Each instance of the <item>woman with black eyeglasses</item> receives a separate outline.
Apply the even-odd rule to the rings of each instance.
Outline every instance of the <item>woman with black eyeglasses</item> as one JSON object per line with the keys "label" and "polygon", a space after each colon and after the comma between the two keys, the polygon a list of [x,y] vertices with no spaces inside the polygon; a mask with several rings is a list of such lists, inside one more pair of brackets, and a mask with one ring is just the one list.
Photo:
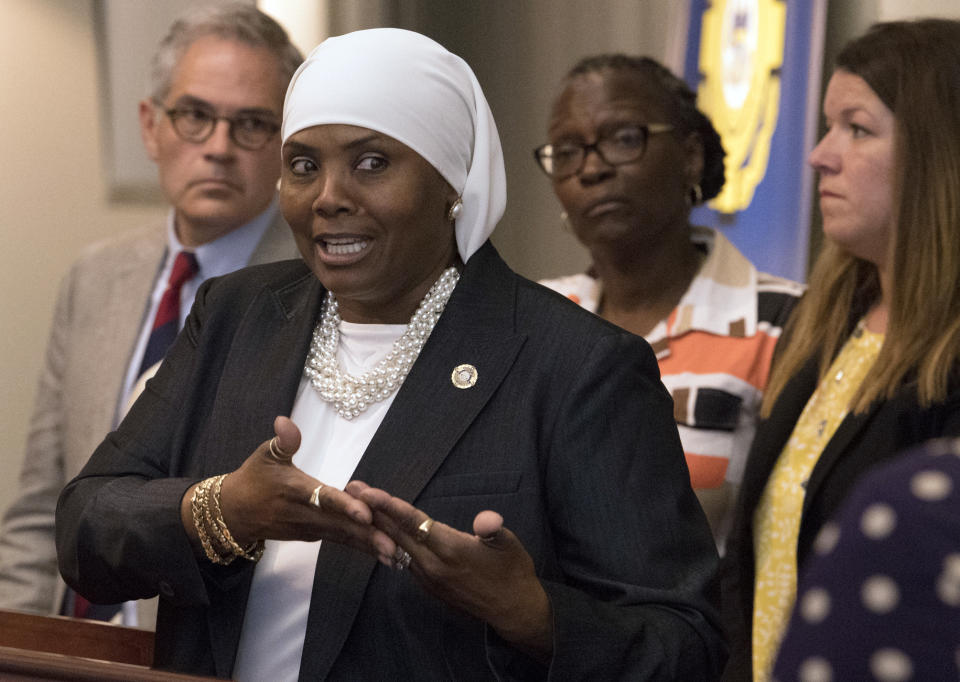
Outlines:
{"label": "woman with black eyeglasses", "polygon": [[591,254],[593,264],[587,272],[541,282],[609,321],[646,338],[656,351],[663,380],[674,399],[674,411],[694,488],[709,519],[718,547],[722,550],[746,453],[753,435],[774,346],[782,326],[800,291],[799,285],[758,271],[720,232],[688,223],[692,207],[717,195],[724,184],[723,145],[710,120],[696,108],[695,95],[686,84],[653,59],[616,54],[589,57],[576,64],[563,81],[548,122],[548,142],[535,150],[535,158],[548,176],[563,207],[562,220]]}

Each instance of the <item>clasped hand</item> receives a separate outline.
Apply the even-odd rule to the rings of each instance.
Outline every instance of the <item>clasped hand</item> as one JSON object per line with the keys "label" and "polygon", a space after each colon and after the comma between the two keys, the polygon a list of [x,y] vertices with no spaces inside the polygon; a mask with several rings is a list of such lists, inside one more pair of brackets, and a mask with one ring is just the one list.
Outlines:
{"label": "clasped hand", "polygon": [[541,659],[550,657],[552,634],[549,600],[535,573],[533,561],[517,537],[503,525],[503,518],[494,511],[482,511],[474,518],[473,535],[453,528],[436,519],[421,527],[429,517],[417,508],[383,490],[373,488],[360,481],[352,481],[342,490],[323,484],[294,466],[291,459],[300,446],[300,429],[287,417],[276,417],[273,452],[267,440],[242,465],[223,480],[220,503],[225,522],[240,544],[260,539],[313,541],[324,540],[345,544],[376,557],[384,565],[396,568],[405,551],[410,556],[401,563],[422,585],[424,589],[451,606],[487,622],[500,636]]}

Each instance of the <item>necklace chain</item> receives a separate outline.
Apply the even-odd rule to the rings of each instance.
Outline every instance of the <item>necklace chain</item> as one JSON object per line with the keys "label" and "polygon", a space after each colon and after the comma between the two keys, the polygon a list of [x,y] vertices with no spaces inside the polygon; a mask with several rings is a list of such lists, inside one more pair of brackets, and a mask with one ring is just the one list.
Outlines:
{"label": "necklace chain", "polygon": [[356,377],[341,370],[337,358],[341,320],[338,310],[338,303],[332,292],[327,292],[321,319],[315,328],[305,368],[305,372],[322,399],[333,404],[339,415],[348,420],[355,418],[371,405],[387,398],[401,385],[431,333],[459,279],[457,268],[451,267],[442,273],[421,302],[402,335],[395,341],[390,351],[374,368]]}

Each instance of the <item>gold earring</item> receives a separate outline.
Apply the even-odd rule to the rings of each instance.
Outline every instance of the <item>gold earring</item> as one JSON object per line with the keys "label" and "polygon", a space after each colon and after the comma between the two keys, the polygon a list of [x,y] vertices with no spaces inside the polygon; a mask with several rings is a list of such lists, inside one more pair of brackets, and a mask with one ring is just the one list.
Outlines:
{"label": "gold earring", "polygon": [[448,220],[452,222],[459,218],[462,212],[463,208],[463,204],[462,200],[459,196],[454,203],[453,203],[448,212]]}

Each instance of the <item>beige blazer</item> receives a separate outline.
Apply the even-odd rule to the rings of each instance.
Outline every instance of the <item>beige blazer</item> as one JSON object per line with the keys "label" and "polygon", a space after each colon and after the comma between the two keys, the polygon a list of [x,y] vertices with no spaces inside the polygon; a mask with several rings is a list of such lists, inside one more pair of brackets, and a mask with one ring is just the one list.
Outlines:
{"label": "beige blazer", "polygon": [[[64,585],[58,575],[54,538],[54,516],[57,498],[65,483],[75,476],[104,437],[113,427],[125,375],[142,325],[147,303],[163,260],[166,244],[166,227],[162,224],[133,230],[87,248],[72,267],[61,285],[31,418],[20,479],[19,495],[5,513],[0,530],[0,607],[53,615],[59,611]],[[290,231],[278,213],[253,253],[250,265],[298,257]]]}

